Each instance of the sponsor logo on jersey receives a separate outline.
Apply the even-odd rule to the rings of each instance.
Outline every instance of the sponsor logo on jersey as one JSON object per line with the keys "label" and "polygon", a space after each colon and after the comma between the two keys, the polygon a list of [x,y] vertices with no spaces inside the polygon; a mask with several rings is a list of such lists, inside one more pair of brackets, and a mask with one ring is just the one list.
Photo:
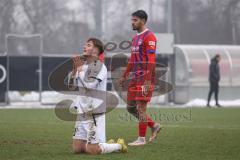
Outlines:
{"label": "sponsor logo on jersey", "polygon": [[139,38],[138,45],[140,45],[144,42],[142,41],[144,40],[140,39]]}
{"label": "sponsor logo on jersey", "polygon": [[138,52],[139,50],[139,46],[136,46],[132,47],[132,52]]}
{"label": "sponsor logo on jersey", "polygon": [[148,45],[149,44],[151,46],[155,46],[156,44],[156,42],[154,41],[149,41]]}

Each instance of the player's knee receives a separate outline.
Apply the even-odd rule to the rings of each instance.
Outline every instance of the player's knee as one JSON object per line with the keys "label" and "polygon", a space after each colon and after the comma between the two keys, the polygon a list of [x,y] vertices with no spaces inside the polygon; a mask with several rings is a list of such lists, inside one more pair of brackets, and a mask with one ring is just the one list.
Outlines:
{"label": "player's knee", "polygon": [[78,140],[73,140],[72,147],[73,153],[75,154],[79,154],[85,152],[85,145],[87,145],[83,142]]}
{"label": "player's knee", "polygon": [[81,147],[79,147],[73,146],[73,153],[76,154],[81,154],[83,151]]}
{"label": "player's knee", "polygon": [[146,111],[140,108],[138,108],[138,120],[142,122],[145,122],[146,120]]}
{"label": "player's knee", "polygon": [[138,108],[137,110],[138,114],[142,115],[140,114],[145,114],[146,112],[143,108],[139,107]]}

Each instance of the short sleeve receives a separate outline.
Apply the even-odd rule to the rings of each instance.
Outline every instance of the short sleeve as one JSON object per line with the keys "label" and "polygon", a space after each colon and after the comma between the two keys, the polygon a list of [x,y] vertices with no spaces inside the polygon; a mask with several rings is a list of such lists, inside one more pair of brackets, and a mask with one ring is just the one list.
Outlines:
{"label": "short sleeve", "polygon": [[156,38],[154,34],[149,34],[151,35],[148,35],[144,41],[146,49],[147,54],[155,54],[156,52],[156,48],[157,42]]}

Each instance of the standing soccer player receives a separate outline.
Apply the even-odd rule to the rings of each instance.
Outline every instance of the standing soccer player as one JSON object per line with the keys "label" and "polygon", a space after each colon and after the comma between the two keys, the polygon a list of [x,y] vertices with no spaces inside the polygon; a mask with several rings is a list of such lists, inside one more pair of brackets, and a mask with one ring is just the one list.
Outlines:
{"label": "standing soccer player", "polygon": [[139,136],[137,140],[133,142],[127,145],[134,146],[146,145],[146,135],[147,127],[151,127],[152,134],[149,140],[151,142],[153,142],[161,128],[159,123],[155,123],[146,113],[147,103],[150,102],[152,94],[154,90],[155,73],[156,49],[156,45],[157,43],[155,35],[145,26],[147,21],[148,16],[146,12],[142,10],[138,10],[132,14],[132,28],[137,31],[137,33],[132,40],[131,52],[131,56],[129,62],[125,71],[121,78],[119,80],[119,84],[122,88],[126,79],[130,79],[130,82],[128,86],[127,99],[127,108],[128,112],[138,118],[139,122]]}
{"label": "standing soccer player", "polygon": [[[78,110],[77,120],[75,125],[75,129],[73,137],[73,152],[76,153],[101,154],[109,153],[117,151],[122,152],[126,152],[127,148],[125,144],[123,139],[118,139],[117,143],[114,142],[108,143],[105,142],[105,118],[106,104],[100,100],[92,97],[88,97],[89,94],[93,96],[100,93],[102,96],[102,100],[106,102],[105,96],[107,80],[107,69],[105,65],[99,59],[104,51],[103,43],[99,40],[95,38],[90,38],[84,46],[84,50],[83,54],[85,61],[78,57],[76,57],[72,60],[74,61],[73,70],[69,75],[69,86],[78,87],[80,93],[83,91],[86,96],[79,96],[72,105]],[[105,108],[98,107],[103,103]],[[101,110],[96,113],[96,109]]]}

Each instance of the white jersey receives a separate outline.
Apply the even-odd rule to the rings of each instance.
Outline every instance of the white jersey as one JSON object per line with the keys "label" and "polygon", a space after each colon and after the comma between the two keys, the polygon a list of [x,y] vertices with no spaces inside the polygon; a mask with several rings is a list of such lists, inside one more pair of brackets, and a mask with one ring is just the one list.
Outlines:
{"label": "white jersey", "polygon": [[[97,93],[93,91],[90,95],[87,93],[86,92],[86,96],[78,96],[75,101],[74,104],[75,108],[76,106],[78,110],[78,113],[84,113],[89,111],[95,109],[101,105],[99,104],[106,102],[106,96],[107,78],[107,69],[105,65],[103,64],[101,69],[96,78],[93,82],[87,82],[85,81],[85,77],[87,73],[88,67],[89,66],[85,63],[83,66],[82,70],[81,72],[77,72],[76,75],[77,85],[83,89],[83,88],[92,89],[100,91],[104,91],[104,95],[103,92],[100,97],[101,98],[92,98],[95,96],[96,96]],[[94,96],[92,97],[88,97],[90,96]],[[106,110],[106,105],[105,108]]]}
{"label": "white jersey", "polygon": [[[86,87],[92,89],[100,90],[105,91],[106,91],[107,81],[107,69],[105,65],[103,64],[101,69],[97,76],[98,81],[97,79],[96,81],[89,83],[84,81],[84,78],[86,74],[88,67],[89,66],[85,63],[82,68],[82,71],[76,73],[76,77],[78,78],[78,86],[80,86],[84,87],[84,86]],[[82,81],[84,83],[82,84]],[[85,86],[82,85],[84,84],[84,85]]]}
{"label": "white jersey", "polygon": [[[97,75],[95,80],[91,82],[86,82],[85,79],[88,69],[88,65],[84,64],[81,72],[76,73],[76,76],[77,84],[81,89],[85,88],[89,89],[93,89],[99,91],[105,91],[103,92],[92,92],[92,97],[89,97],[88,91],[86,91],[86,96],[78,96],[73,104],[77,109],[79,114],[82,115],[87,112],[88,112],[97,108],[103,103],[105,108],[100,111],[104,113],[106,110],[106,98],[107,76],[107,69],[105,65],[103,64],[100,71]],[[78,139],[85,140],[89,143],[93,144],[100,143],[105,143],[106,141],[105,128],[105,114],[102,114],[94,119],[90,118],[84,121],[76,121],[74,135],[73,134],[73,139]],[[93,98],[95,96],[99,97],[97,98]],[[101,94],[101,96],[96,96],[100,94]],[[91,96],[91,92],[90,95]]]}

